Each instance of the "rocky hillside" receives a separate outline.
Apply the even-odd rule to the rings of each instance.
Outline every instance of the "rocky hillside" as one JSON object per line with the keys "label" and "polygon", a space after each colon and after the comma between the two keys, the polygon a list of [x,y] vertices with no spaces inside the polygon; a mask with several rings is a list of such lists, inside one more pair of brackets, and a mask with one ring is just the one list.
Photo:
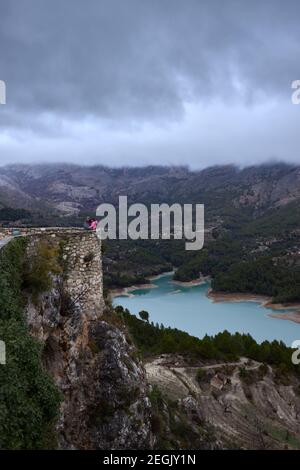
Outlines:
{"label": "rocky hillside", "polygon": [[[182,356],[170,355],[163,355],[147,362],[146,367],[149,382],[160,390],[164,403],[170,401],[177,403],[177,410],[185,414],[190,426],[189,434],[195,437],[199,432],[199,426],[204,423],[208,439],[210,435],[211,443],[214,448],[259,449],[300,449],[300,429],[299,424],[300,402],[299,393],[295,393],[299,386],[299,381],[295,378],[290,380],[279,378],[275,371],[269,366],[242,358],[238,361],[225,363],[218,361],[190,365]],[[167,409],[162,407],[163,413],[167,416]]]}
{"label": "rocky hillside", "polygon": [[[0,322],[0,339],[6,343],[7,353],[7,365],[1,367],[0,376],[2,398],[0,410],[0,448],[17,449],[56,447],[67,449],[104,449],[151,448],[153,444],[151,428],[151,410],[144,368],[125,330],[115,325],[110,314],[104,311],[102,292],[102,272],[97,253],[91,253],[91,249],[96,247],[92,240],[83,239],[87,234],[71,237],[66,235],[58,236],[53,235],[31,236],[29,241],[23,238],[12,241],[0,250],[0,303],[2,308]],[[95,290],[94,297],[90,288]]]}
{"label": "rocky hillside", "polygon": [[64,164],[54,165],[11,165],[0,168],[0,202],[6,207],[47,210],[54,210],[61,214],[76,216],[82,212],[93,211],[100,202],[115,202],[119,194],[128,195],[129,200],[149,203],[162,202],[204,202],[209,213],[215,216],[224,214],[231,208],[250,208],[254,212],[260,214],[271,208],[283,206],[300,198],[300,167],[284,164],[273,164],[247,168],[240,170],[233,166],[214,167],[199,171],[191,171],[184,167],[154,167],[111,169],[103,166],[85,167]]}
{"label": "rocky hillside", "polygon": [[[57,234],[51,232],[31,235],[30,241],[20,238],[10,242],[0,250],[0,337],[7,345],[7,365],[0,368],[0,378],[2,398],[0,410],[0,448],[11,449],[50,448],[73,449],[224,449],[232,448],[267,449],[300,448],[299,414],[300,410],[300,382],[298,369],[291,365],[289,349],[276,342],[259,345],[248,335],[231,335],[225,332],[214,338],[197,339],[186,333],[141,321],[121,308],[112,309],[108,302],[104,308],[100,283],[102,278],[101,261],[93,251],[97,249],[92,233],[79,232],[70,238],[67,233]],[[84,285],[90,289],[90,294],[80,288]],[[92,298],[93,286],[96,286],[96,294]]]}
{"label": "rocky hillside", "polygon": [[143,448],[151,445],[150,406],[147,396],[147,386],[143,367],[136,357],[134,346],[128,343],[125,333],[106,320],[102,292],[101,246],[97,237],[91,233],[76,233],[71,235],[57,233],[54,239],[46,234],[36,238],[31,236],[27,248],[30,271],[37,269],[35,261],[39,267],[44,252],[46,258],[56,256],[55,247],[59,246],[57,261],[62,269],[52,269],[52,280],[46,291],[34,296],[29,295],[25,315],[31,331],[43,343],[43,362],[63,395],[58,422],[56,426],[59,448],[93,449],[130,448]]}

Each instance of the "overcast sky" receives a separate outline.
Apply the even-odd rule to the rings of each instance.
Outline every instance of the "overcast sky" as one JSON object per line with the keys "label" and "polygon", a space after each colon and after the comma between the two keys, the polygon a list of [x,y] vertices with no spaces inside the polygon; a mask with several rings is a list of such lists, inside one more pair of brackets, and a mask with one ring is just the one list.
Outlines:
{"label": "overcast sky", "polygon": [[245,165],[272,160],[299,162],[300,107],[291,103],[291,82],[300,78],[300,0],[225,0],[0,0],[0,80],[5,80],[7,89],[7,105],[0,105],[0,164],[16,162],[61,161],[90,164],[99,163],[111,165],[186,164],[196,168],[225,163]]}

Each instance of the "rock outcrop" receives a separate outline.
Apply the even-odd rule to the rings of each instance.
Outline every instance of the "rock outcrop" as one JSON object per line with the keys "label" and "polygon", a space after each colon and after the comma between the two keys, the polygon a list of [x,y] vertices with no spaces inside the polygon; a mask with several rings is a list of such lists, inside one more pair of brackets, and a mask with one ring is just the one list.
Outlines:
{"label": "rock outcrop", "polygon": [[63,396],[57,428],[58,447],[66,449],[126,449],[151,448],[153,441],[151,430],[151,407],[147,395],[147,386],[143,364],[136,358],[135,349],[120,326],[113,325],[112,317],[105,310],[103,295],[101,257],[101,243],[93,232],[62,230],[31,231],[26,255],[30,264],[36,255],[40,243],[44,243],[53,248],[59,248],[59,260],[62,266],[62,273],[54,274],[50,291],[41,293],[37,300],[28,295],[27,318],[31,331],[43,344],[43,363],[54,379]]}
{"label": "rock outcrop", "polygon": [[[300,449],[300,438],[299,415],[300,411],[299,378],[293,375],[286,377],[278,376],[278,372],[270,366],[265,365],[243,358],[236,362],[228,363],[212,362],[189,365],[183,357],[177,357],[173,355],[163,355],[149,361],[146,365],[147,377],[150,383],[158,388],[164,396],[176,403],[196,436],[193,441],[199,449],[202,440],[202,448],[241,449]],[[198,432],[202,425],[202,433]]]}

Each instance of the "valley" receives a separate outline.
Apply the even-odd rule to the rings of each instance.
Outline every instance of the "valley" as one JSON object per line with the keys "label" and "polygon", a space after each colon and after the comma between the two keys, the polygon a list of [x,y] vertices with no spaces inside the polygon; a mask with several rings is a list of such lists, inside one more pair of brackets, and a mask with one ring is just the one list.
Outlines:
{"label": "valley", "polygon": [[[48,240],[29,256],[24,239],[9,239],[0,252],[3,318],[0,323],[1,337],[10,345],[13,330],[17,347],[9,360],[24,385],[21,396],[25,402],[30,391],[30,363],[34,364],[41,392],[32,406],[43,416],[39,427],[30,419],[28,425],[34,432],[29,440],[14,404],[19,395],[10,375],[0,377],[9,392],[5,399],[8,412],[1,415],[2,425],[9,429],[4,445],[8,448],[89,448],[208,449],[296,449],[300,448],[299,413],[299,370],[291,361],[291,343],[299,337],[299,323],[292,321],[300,301],[300,170],[297,166],[274,164],[240,170],[230,166],[194,171],[181,167],[158,167],[114,169],[68,165],[16,165],[0,168],[0,205],[1,225],[7,237],[15,227],[39,236],[49,234]],[[85,217],[92,214],[99,202],[117,203],[119,195],[128,195],[129,203],[204,203],[206,231],[204,248],[194,253],[185,251],[185,240],[105,240],[101,248],[101,259],[91,256],[89,244],[72,246],[71,232],[89,240],[82,227]],[[31,347],[29,366],[20,370],[20,352]],[[92,294],[82,303],[84,285],[89,282]],[[18,441],[14,442],[14,424],[23,430]],[[74,276],[69,270],[67,261],[71,253],[74,264]],[[47,373],[49,396],[43,384],[45,369]],[[81,404],[81,419],[76,411],[78,400]],[[269,303],[269,309],[262,308],[261,300]],[[111,304],[110,293],[113,289],[116,294]],[[143,321],[137,317],[144,310]]]}

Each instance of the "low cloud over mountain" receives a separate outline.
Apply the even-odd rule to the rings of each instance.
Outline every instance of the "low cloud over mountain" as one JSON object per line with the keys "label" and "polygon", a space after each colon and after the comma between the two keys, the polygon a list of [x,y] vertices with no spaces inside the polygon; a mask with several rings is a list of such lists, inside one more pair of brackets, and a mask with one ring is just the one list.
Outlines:
{"label": "low cloud over mountain", "polygon": [[81,1],[4,0],[1,5],[0,30],[0,78],[7,84],[7,104],[0,107],[0,142],[1,162],[65,161],[116,165],[177,164],[187,163],[199,168],[212,164],[233,163],[244,165],[275,159],[298,162],[300,107],[291,105],[291,82],[300,78],[298,61],[300,40],[298,21],[300,6],[297,0],[253,2],[247,4],[234,1],[161,1],[119,0],[89,1],[82,7]]}

